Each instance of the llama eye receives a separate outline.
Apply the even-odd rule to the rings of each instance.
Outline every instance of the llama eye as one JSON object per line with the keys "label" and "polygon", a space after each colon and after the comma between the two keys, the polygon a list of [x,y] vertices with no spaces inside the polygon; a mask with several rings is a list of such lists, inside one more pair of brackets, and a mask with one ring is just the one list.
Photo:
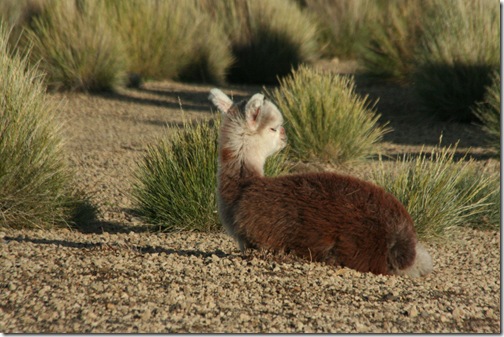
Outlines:
{"label": "llama eye", "polygon": [[271,131],[276,132],[277,130],[277,128],[270,128]]}

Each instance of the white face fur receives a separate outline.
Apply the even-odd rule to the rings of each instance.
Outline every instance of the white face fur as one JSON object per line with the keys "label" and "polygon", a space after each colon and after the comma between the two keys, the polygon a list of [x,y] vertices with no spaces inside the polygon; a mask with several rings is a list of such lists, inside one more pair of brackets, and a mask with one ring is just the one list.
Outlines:
{"label": "white face fur", "polygon": [[218,89],[211,89],[209,98],[213,103],[223,114],[226,118],[225,121],[233,126],[226,130],[230,133],[226,138],[234,152],[245,161],[245,163],[261,171],[266,158],[286,147],[286,138],[282,115],[275,105],[271,102],[265,99],[262,94],[254,94],[246,104],[244,108],[234,105],[230,98]]}

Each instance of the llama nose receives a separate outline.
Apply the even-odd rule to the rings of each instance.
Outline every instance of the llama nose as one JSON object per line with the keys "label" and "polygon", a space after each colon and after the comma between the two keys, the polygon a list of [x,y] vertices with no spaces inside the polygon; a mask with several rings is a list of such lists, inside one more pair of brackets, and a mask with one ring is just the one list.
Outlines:
{"label": "llama nose", "polygon": [[286,133],[284,127],[280,127],[280,136],[281,140],[286,141],[287,141],[287,138]]}

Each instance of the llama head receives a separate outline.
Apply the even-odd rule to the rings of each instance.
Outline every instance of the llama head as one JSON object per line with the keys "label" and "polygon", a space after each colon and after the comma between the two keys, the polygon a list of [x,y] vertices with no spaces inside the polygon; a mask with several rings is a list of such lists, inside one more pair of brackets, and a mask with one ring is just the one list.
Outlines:
{"label": "llama head", "polygon": [[283,117],[278,108],[261,94],[255,94],[247,101],[243,101],[236,104],[226,95],[218,89],[211,89],[209,98],[212,102],[223,115],[220,140],[221,145],[221,149],[229,152],[230,157],[238,159],[263,174],[263,166],[266,158],[284,148],[287,140],[283,126]]}

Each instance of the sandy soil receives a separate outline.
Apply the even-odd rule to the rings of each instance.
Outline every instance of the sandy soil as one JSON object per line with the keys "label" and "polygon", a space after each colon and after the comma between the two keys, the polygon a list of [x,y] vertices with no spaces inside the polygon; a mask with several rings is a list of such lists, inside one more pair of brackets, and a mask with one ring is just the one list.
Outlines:
{"label": "sandy soil", "polygon": [[[63,102],[60,109],[72,165],[77,171],[77,185],[89,194],[99,210],[99,223],[92,227],[49,231],[0,229],[0,332],[11,332],[334,332],[500,332],[500,232],[461,229],[449,243],[427,243],[435,264],[433,274],[420,280],[364,274],[314,263],[262,256],[259,252],[243,258],[233,241],[223,233],[151,233],[146,230],[146,225],[130,211],[133,206],[129,195],[132,172],[144,154],[145,146],[177,128],[183,119],[210,118],[210,106],[207,97],[210,86],[163,82],[145,83],[141,89],[122,89],[119,93],[98,95],[74,94],[51,94],[52,99]],[[477,126],[441,122],[426,118],[419,114],[411,89],[391,84],[358,80],[358,93],[379,99],[378,110],[395,131],[385,137],[385,154],[392,156],[404,153],[416,153],[424,146],[435,146],[443,133],[443,144],[453,143],[460,139],[459,152],[468,151],[487,170],[499,170],[500,162],[484,145],[482,133]],[[259,91],[261,87],[227,86],[225,90],[239,99]],[[362,175],[365,168],[345,167],[347,171]]]}

